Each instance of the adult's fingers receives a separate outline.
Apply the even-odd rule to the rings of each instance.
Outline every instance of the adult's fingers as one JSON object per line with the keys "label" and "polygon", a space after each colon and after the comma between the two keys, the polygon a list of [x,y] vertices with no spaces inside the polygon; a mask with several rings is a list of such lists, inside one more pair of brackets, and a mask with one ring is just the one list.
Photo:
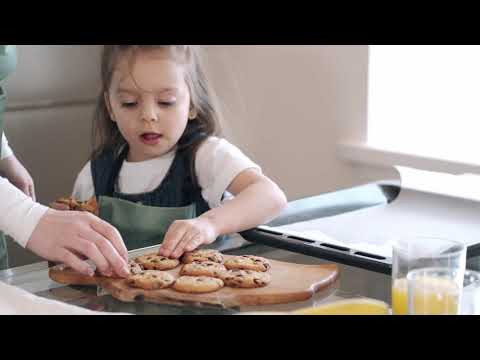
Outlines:
{"label": "adult's fingers", "polygon": [[31,196],[33,201],[36,202],[36,197],[34,184],[32,183],[30,186],[29,192],[30,190],[30,196]]}
{"label": "adult's fingers", "polygon": [[94,243],[92,245],[97,247],[99,251],[108,263],[110,268],[112,268],[117,275],[121,277],[127,277],[130,273],[126,261],[121,257],[112,244],[112,243],[101,234],[91,228],[81,233],[81,237]]}
{"label": "adult's fingers", "polygon": [[74,250],[76,249],[71,248],[67,249],[71,252],[81,260],[88,260],[88,257],[81,253],[81,252]]}
{"label": "adult's fingers", "polygon": [[91,260],[96,266],[99,271],[108,276],[112,276],[109,263],[107,260],[94,243],[87,240],[81,239],[69,245],[72,249]]}
{"label": "adult's fingers", "polygon": [[89,264],[81,260],[71,252],[64,248],[60,248],[58,251],[59,260],[76,271],[80,273],[89,276],[94,276],[94,271]]}
{"label": "adult's fingers", "polygon": [[88,214],[90,220],[90,224],[93,230],[94,230],[100,234],[110,242],[113,246],[118,254],[122,257],[125,262],[128,262],[128,251],[120,234],[117,229],[108,223],[97,217],[92,215],[93,214]]}
{"label": "adult's fingers", "polygon": [[20,183],[22,184],[18,184],[17,186],[25,195],[30,196],[30,188],[28,184],[26,183]]}

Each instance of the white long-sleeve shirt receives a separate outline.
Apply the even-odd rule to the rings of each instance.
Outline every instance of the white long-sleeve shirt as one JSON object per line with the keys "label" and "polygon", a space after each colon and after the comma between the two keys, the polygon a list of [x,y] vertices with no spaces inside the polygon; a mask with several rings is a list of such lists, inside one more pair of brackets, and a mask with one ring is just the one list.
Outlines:
{"label": "white long-sleeve shirt", "polygon": [[1,155],[0,160],[2,160],[14,154],[12,150],[9,146],[8,141],[4,133],[2,134],[1,145]]}
{"label": "white long-sleeve shirt", "polygon": [[92,311],[78,306],[69,304],[56,300],[47,299],[33,294],[18,287],[10,285],[0,282],[0,315],[131,315],[126,313],[113,313]]}
{"label": "white long-sleeve shirt", "polygon": [[48,209],[48,208],[34,201],[10,183],[7,179],[0,177],[0,230],[10,236],[23,247],[25,247],[39,221]]}
{"label": "white long-sleeve shirt", "polygon": [[[0,230],[10,236],[19,244],[23,247],[25,247],[31,235],[41,218],[49,208],[35,202],[29,197],[19,190],[6,179],[0,176]],[[8,145],[8,142],[5,136],[2,136],[2,155],[1,159],[11,156],[13,152]]]}
{"label": "white long-sleeve shirt", "polygon": [[[21,246],[25,247],[33,231],[48,208],[37,203],[23,193],[10,183],[7,179],[0,177],[0,229],[15,239]],[[95,315],[108,314],[88,310],[72,305],[65,304],[61,302],[42,298],[16,287],[0,282],[0,315],[72,315]],[[9,146],[6,137],[2,135],[1,144],[1,160],[13,155],[13,152]]]}

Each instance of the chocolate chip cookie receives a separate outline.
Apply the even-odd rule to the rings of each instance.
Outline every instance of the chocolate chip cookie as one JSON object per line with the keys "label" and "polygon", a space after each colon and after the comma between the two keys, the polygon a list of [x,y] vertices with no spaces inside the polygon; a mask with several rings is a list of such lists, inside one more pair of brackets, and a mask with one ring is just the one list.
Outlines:
{"label": "chocolate chip cookie", "polygon": [[[144,271],[143,267],[139,264],[137,263],[133,260],[129,260],[127,264],[128,267],[130,271],[130,274],[133,275],[138,274]],[[100,272],[97,268],[95,271],[95,275],[98,276],[105,277],[109,277],[105,275],[100,273]],[[111,278],[119,278],[115,275],[112,275]]]}
{"label": "chocolate chip cookie", "polygon": [[209,261],[203,262],[195,262],[183,265],[181,270],[180,275],[193,276],[206,276],[210,277],[221,278],[222,273],[227,270],[223,265],[215,262]]}
{"label": "chocolate chip cookie", "polygon": [[166,257],[156,254],[148,254],[150,255],[145,255],[135,258],[135,262],[141,265],[144,269],[149,270],[168,270],[176,268],[179,264],[179,261],[176,259],[170,259]]}
{"label": "chocolate chip cookie", "polygon": [[268,260],[264,258],[256,256],[250,255],[242,255],[240,256],[236,256],[229,259],[224,264],[227,269],[232,270],[250,270],[254,271],[265,272],[269,270],[271,266]]}
{"label": "chocolate chip cookie", "polygon": [[144,271],[144,268],[138,263],[133,260],[129,260],[128,263],[128,267],[130,271],[131,274],[134,275],[138,274]]}
{"label": "chocolate chip cookie", "polygon": [[259,272],[248,270],[230,270],[222,274],[222,279],[226,286],[237,288],[255,288],[264,287],[268,285],[271,281],[271,276],[264,272]]}
{"label": "chocolate chip cookie", "polygon": [[192,252],[188,252],[183,255],[181,259],[182,263],[187,264],[195,262],[204,262],[209,261],[217,263],[223,263],[223,257],[221,253],[217,250],[205,249],[199,249],[201,250],[196,250]]}
{"label": "chocolate chip cookie", "polygon": [[96,197],[93,197],[87,201],[80,201],[70,197],[66,198],[61,198],[55,201],[60,204],[62,204],[68,206],[69,211],[85,211],[89,212],[98,216],[99,214],[99,208]]}
{"label": "chocolate chip cookie", "polygon": [[134,275],[130,275],[127,279],[128,285],[132,287],[139,288],[147,290],[154,290],[167,288],[173,284],[175,280],[173,276],[167,272],[160,271],[156,270],[146,270]]}
{"label": "chocolate chip cookie", "polygon": [[179,292],[186,293],[208,293],[213,292],[218,290],[224,286],[223,280],[217,278],[202,276],[197,277],[195,276],[181,276],[174,282],[173,289]]}

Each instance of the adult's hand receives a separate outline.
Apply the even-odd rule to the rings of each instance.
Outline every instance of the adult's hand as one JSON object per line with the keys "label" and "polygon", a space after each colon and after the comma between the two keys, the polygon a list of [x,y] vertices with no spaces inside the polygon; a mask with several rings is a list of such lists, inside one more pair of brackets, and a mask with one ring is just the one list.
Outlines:
{"label": "adult's hand", "polygon": [[85,257],[91,260],[100,272],[108,276],[114,275],[121,277],[127,277],[130,273],[127,265],[128,253],[120,234],[114,227],[101,219],[87,212],[59,211],[50,208],[38,223],[27,244],[27,248],[41,257],[51,261],[64,263],[82,274],[93,276],[94,271],[88,263],[80,258]]}

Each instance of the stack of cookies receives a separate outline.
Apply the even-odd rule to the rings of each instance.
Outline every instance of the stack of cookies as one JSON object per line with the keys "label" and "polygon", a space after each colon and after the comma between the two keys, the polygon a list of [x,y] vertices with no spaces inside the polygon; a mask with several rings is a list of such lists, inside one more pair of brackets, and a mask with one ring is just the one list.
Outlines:
{"label": "stack of cookies", "polygon": [[61,198],[57,200],[56,199],[56,203],[64,205],[69,208],[66,210],[75,211],[86,211],[96,215],[100,214],[99,213],[98,203],[97,202],[96,197],[92,197],[90,200],[82,202],[71,197],[67,197],[69,198]]}
{"label": "stack of cookies", "polygon": [[[224,260],[224,256],[216,250],[204,249],[183,254],[181,261],[164,257],[157,254],[151,254],[138,257],[129,263],[132,274],[127,279],[128,286],[149,290],[169,288],[179,292],[196,294],[214,292],[226,286],[234,288],[257,288],[267,286],[272,279],[268,273],[271,267],[268,260],[261,257],[248,255],[236,256]],[[176,268],[181,265],[180,275],[177,279],[168,271]]]}

